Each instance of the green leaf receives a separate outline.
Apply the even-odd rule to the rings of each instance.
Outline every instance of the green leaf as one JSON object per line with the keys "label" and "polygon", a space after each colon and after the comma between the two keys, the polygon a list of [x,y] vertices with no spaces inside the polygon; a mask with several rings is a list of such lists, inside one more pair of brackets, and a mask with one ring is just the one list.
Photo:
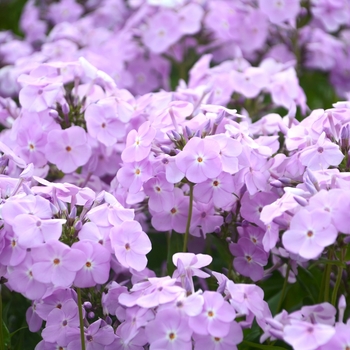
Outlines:
{"label": "green leaf", "polygon": [[301,286],[303,290],[307,292],[305,296],[309,296],[312,301],[315,305],[317,303],[320,286],[320,281],[316,280],[314,275],[309,271],[301,267],[298,268],[298,273],[296,277],[298,282]]}
{"label": "green leaf", "polygon": [[168,235],[168,246],[167,251],[168,249],[167,256],[167,269],[168,275],[172,276],[173,273],[175,269],[175,265],[173,264],[172,259],[173,254],[177,253],[178,252],[182,252],[183,239],[183,235],[180,234],[173,231],[172,232],[169,237]]}
{"label": "green leaf", "polygon": [[247,345],[249,349],[253,348],[267,350],[271,349],[272,350],[284,350],[288,349],[283,347],[272,345],[266,345],[255,343],[248,341],[244,340],[243,343],[243,345]]}
{"label": "green leaf", "polygon": [[3,322],[2,326],[3,334],[5,349],[10,349],[11,347],[11,336],[7,327],[4,321]]}
{"label": "green leaf", "polygon": [[319,259],[319,260],[311,265],[310,264],[309,270],[310,270],[316,266],[320,265],[318,264],[332,265],[341,267],[346,268],[347,265],[343,263],[342,262],[337,260]]}

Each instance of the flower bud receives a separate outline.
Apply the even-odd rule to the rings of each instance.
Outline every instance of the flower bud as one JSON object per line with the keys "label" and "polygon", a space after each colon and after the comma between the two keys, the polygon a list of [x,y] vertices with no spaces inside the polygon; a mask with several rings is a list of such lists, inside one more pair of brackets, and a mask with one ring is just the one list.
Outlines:
{"label": "flower bud", "polygon": [[171,132],[175,141],[179,141],[181,140],[181,136],[177,131],[173,130]]}
{"label": "flower bud", "polygon": [[278,180],[274,180],[270,182],[270,185],[276,188],[283,188],[284,186],[282,182]]}
{"label": "flower bud", "polygon": [[92,306],[91,302],[84,302],[83,305],[86,310],[93,308],[92,307]]}
{"label": "flower bud", "polygon": [[293,196],[294,200],[299,204],[304,207],[308,205],[308,201],[304,198],[300,196]]}

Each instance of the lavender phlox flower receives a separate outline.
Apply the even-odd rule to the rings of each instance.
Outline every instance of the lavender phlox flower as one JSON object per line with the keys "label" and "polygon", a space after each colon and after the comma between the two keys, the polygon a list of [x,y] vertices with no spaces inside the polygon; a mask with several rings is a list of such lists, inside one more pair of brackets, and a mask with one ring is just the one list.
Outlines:
{"label": "lavender phlox flower", "polygon": [[317,141],[317,143],[302,150],[299,156],[302,164],[308,167],[308,169],[313,170],[326,169],[331,165],[336,166],[340,164],[344,156],[337,145],[331,142],[326,139],[325,132],[323,132]]}
{"label": "lavender phlox flower", "polygon": [[309,322],[315,324],[315,323],[329,325],[334,327],[335,321],[335,316],[337,311],[334,306],[326,302],[323,303],[309,306],[304,306],[298,311],[291,313],[290,317],[294,319],[298,319]]}
{"label": "lavender phlox flower", "polygon": [[331,217],[327,212],[317,209],[309,211],[307,207],[299,210],[292,219],[290,225],[290,229],[285,232],[282,237],[282,241],[285,248],[289,251],[300,255],[301,257],[309,259],[315,259],[321,254],[325,247],[334,243],[337,237],[338,233],[336,229],[331,222]]}
{"label": "lavender phlox flower", "polygon": [[237,243],[231,243],[229,247],[231,252],[235,257],[233,265],[237,272],[245,276],[250,277],[253,281],[257,281],[263,277],[263,268],[267,263],[267,255],[265,251],[257,246],[250,240],[244,237],[239,239]]}
{"label": "lavender phlox flower", "polygon": [[145,332],[144,328],[138,328],[138,329],[130,327],[129,323],[123,323],[116,329],[116,340],[111,344],[106,346],[104,350],[143,350],[145,345],[148,341]]}
{"label": "lavender phlox flower", "polygon": [[[106,325],[102,319],[98,319],[98,320],[89,325],[89,327],[85,330],[84,334],[85,338],[86,350],[95,350],[99,348],[103,348],[111,343],[115,340],[115,336],[113,328],[109,325]],[[73,350],[78,349],[81,345],[81,339],[77,339],[70,342],[67,347],[67,350]]]}
{"label": "lavender phlox flower", "polygon": [[189,325],[192,330],[196,333],[204,335],[210,334],[211,336],[218,337],[225,337],[228,333],[230,328],[230,324],[236,316],[234,309],[230,304],[225,301],[221,294],[216,292],[208,291],[203,292],[204,303],[202,313],[196,316],[189,318]]}
{"label": "lavender phlox flower", "polygon": [[138,271],[143,270],[147,264],[146,254],[150,252],[151,248],[151,241],[138,222],[134,221],[125,221],[118,227],[113,227],[110,232],[111,245],[119,262],[125,267],[131,267]]}
{"label": "lavender phlox flower", "polygon": [[106,315],[111,314],[111,315],[115,315],[117,309],[120,305],[118,301],[119,296],[123,293],[127,293],[127,289],[126,287],[121,285],[114,281],[108,283],[102,295],[101,301],[103,309],[103,313]]}
{"label": "lavender phlox flower", "polygon": [[263,290],[259,287],[255,285],[243,284],[236,284],[229,279],[226,284],[229,299],[231,304],[239,314],[245,315],[249,315],[251,313],[258,318],[262,318],[264,313],[265,305],[265,301],[263,300],[264,294]]}
{"label": "lavender phlox flower", "polygon": [[207,335],[202,335],[195,333],[193,334],[194,344],[194,350],[200,350],[205,348],[207,350],[236,350],[237,346],[236,345],[240,343],[243,339],[243,334],[242,329],[238,323],[233,320],[230,324],[230,329],[228,335],[224,337],[216,337],[209,334]]}
{"label": "lavender phlox flower", "polygon": [[192,348],[191,338],[193,331],[188,325],[187,319],[174,310],[164,309],[157,313],[155,320],[149,322],[145,329],[148,340],[150,344],[150,350],[162,349],[166,350],[175,349],[191,350]]}
{"label": "lavender phlox flower", "polygon": [[317,323],[315,324],[303,321],[291,319],[290,324],[284,327],[284,333],[283,338],[288,344],[292,345],[295,349],[306,350],[311,350],[316,349],[330,340],[335,333],[335,329],[331,326]]}
{"label": "lavender phlox flower", "polygon": [[54,342],[56,341],[61,342],[65,342],[71,334],[79,334],[79,325],[78,306],[75,301],[71,299],[64,304],[63,304],[61,308],[54,308],[49,314],[47,318],[46,325],[42,332],[42,336],[45,341]]}

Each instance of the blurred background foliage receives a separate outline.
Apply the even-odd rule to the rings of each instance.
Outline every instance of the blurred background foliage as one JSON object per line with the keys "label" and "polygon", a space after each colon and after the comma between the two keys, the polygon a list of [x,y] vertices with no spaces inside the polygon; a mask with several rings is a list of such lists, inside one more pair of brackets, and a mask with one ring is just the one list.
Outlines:
{"label": "blurred background foliage", "polygon": [[10,30],[16,34],[22,36],[19,26],[19,21],[22,10],[27,0],[0,0],[0,30]]}

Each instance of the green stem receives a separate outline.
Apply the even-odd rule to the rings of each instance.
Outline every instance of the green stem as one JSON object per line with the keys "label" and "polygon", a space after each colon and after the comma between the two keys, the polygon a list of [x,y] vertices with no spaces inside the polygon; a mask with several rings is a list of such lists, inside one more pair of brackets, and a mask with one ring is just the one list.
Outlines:
{"label": "green stem", "polygon": [[[338,273],[332,295],[331,300],[332,305],[336,306],[338,291],[341,283],[343,271],[343,267],[342,266],[338,266]],[[340,253],[340,260],[342,264],[344,261],[345,252],[343,248]]]}
{"label": "green stem", "polygon": [[86,350],[85,343],[84,324],[82,308],[82,302],[81,293],[81,289],[79,288],[77,288],[78,303],[79,317],[80,330],[81,344],[81,350]]}
{"label": "green stem", "polygon": [[190,188],[189,208],[187,221],[185,235],[184,237],[183,252],[186,252],[187,250],[188,239],[190,228],[191,220],[192,216],[193,204],[193,184],[191,183],[189,184]]}
{"label": "green stem", "polygon": [[[325,277],[324,296],[324,302],[328,302],[329,300],[330,279],[332,265],[331,264],[327,264],[325,271]],[[328,254],[328,260],[332,260],[333,251],[332,248],[330,248]]]}
{"label": "green stem", "polygon": [[336,280],[335,287],[334,287],[332,295],[331,300],[332,305],[336,306],[338,290],[341,283],[343,270],[343,267],[338,267],[338,274]]}
{"label": "green stem", "polygon": [[290,270],[291,269],[289,261],[288,261],[286,273],[284,280],[284,281],[281,294],[278,305],[276,312],[276,314],[279,313],[282,307],[282,304],[284,300],[285,295],[288,282],[288,281]]}
{"label": "green stem", "polygon": [[3,323],[2,312],[3,314],[2,305],[2,301],[1,288],[1,284],[0,286],[0,350],[5,350],[5,342],[3,332]]}

